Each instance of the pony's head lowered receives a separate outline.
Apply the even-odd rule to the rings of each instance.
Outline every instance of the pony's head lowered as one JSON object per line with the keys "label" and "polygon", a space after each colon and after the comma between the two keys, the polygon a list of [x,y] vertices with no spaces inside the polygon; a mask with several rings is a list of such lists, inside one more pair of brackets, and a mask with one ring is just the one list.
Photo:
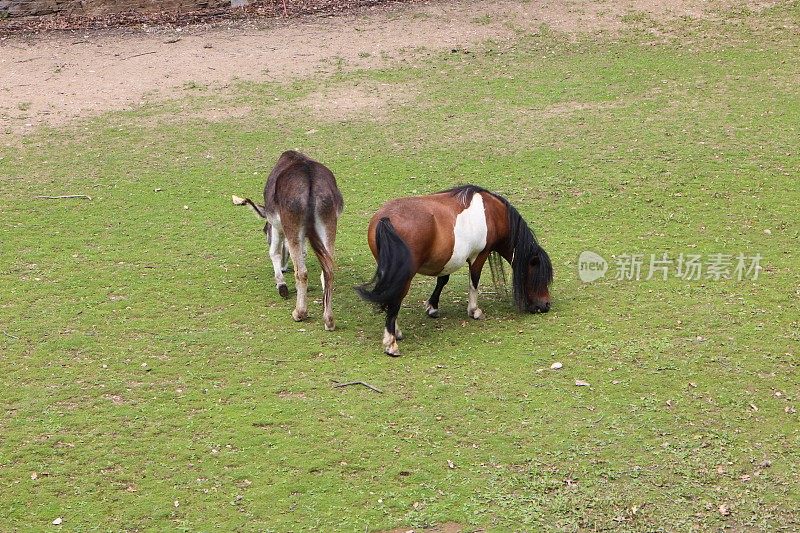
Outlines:
{"label": "pony's head lowered", "polygon": [[534,313],[549,311],[551,305],[549,286],[553,280],[553,270],[550,258],[546,252],[539,244],[525,221],[519,213],[510,203],[506,203],[509,221],[509,246],[512,250],[513,290],[514,301],[519,310]]}

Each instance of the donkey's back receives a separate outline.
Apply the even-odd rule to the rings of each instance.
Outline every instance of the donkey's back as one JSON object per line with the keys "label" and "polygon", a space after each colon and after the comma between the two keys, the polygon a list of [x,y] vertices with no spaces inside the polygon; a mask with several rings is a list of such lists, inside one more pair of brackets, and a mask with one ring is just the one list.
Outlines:
{"label": "donkey's back", "polygon": [[307,218],[338,218],[343,209],[343,199],[333,174],[327,167],[297,151],[290,150],[282,153],[266,182],[264,192],[265,209],[269,215],[302,215]]}

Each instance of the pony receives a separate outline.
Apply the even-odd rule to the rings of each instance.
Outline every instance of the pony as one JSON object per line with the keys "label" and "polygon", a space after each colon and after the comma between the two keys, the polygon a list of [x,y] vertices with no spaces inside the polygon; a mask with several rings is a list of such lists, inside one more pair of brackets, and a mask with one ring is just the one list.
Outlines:
{"label": "pony", "polygon": [[266,220],[264,228],[277,289],[281,297],[288,298],[289,294],[283,273],[287,270],[287,250],[293,264],[297,293],[296,304],[291,316],[296,322],[307,319],[307,293],[308,277],[305,261],[306,257],[305,240],[307,238],[321,266],[321,280],[323,291],[323,317],[325,330],[332,331],[336,328],[332,308],[334,260],[334,248],[338,218],[343,211],[344,203],[333,173],[322,164],[298,152],[290,150],[282,153],[267,179],[264,188],[264,204],[260,205],[247,198],[232,196],[233,205],[248,205],[258,217]]}
{"label": "pony", "polygon": [[425,304],[427,316],[438,318],[440,294],[452,273],[464,266],[469,266],[470,279],[467,312],[472,319],[481,319],[484,315],[478,304],[478,285],[485,262],[489,259],[493,274],[503,267],[500,258],[505,259],[512,267],[513,300],[518,310],[534,313],[549,312],[551,305],[549,287],[553,279],[553,269],[550,259],[521,215],[504,197],[474,185],[464,185],[430,195],[401,198],[389,201],[380,208],[371,219],[368,228],[368,244],[378,266],[371,282],[354,288],[361,298],[378,306],[386,315],[383,343],[385,353],[391,356],[401,355],[396,341],[404,339],[396,321],[402,301],[408,292],[412,279],[417,273],[437,277],[436,287]]}

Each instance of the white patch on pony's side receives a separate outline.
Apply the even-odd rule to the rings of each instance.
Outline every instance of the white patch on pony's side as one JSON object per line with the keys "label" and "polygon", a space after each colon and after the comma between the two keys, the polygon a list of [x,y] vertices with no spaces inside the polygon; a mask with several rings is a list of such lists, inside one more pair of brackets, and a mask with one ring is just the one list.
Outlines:
{"label": "white patch on pony's side", "polygon": [[454,247],[452,255],[442,270],[438,275],[449,275],[474,260],[481,251],[486,247],[488,231],[483,199],[481,193],[475,193],[469,206],[457,215],[454,227]]}

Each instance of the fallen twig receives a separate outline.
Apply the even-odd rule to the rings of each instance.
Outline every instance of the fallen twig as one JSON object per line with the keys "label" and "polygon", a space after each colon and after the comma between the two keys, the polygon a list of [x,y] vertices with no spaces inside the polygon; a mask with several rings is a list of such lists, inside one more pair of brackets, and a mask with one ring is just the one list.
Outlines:
{"label": "fallen twig", "polygon": [[366,382],[362,381],[354,381],[350,382],[340,383],[335,383],[332,388],[337,388],[349,386],[354,385],[361,385],[366,387],[378,393],[383,393],[383,391]]}
{"label": "fallen twig", "polygon": [[122,58],[121,60],[125,60],[129,59],[146,55],[153,54],[157,53],[157,51],[149,51],[151,52],[146,52],[137,54]]}
{"label": "fallen twig", "polygon": [[92,200],[92,197],[84,194],[79,194],[75,195],[67,195],[53,196],[39,195],[34,198],[41,199],[67,199],[78,198]]}
{"label": "fallen twig", "polygon": [[19,340],[19,337],[17,337],[8,333],[5,331],[1,332],[6,336],[10,338],[15,340]]}

